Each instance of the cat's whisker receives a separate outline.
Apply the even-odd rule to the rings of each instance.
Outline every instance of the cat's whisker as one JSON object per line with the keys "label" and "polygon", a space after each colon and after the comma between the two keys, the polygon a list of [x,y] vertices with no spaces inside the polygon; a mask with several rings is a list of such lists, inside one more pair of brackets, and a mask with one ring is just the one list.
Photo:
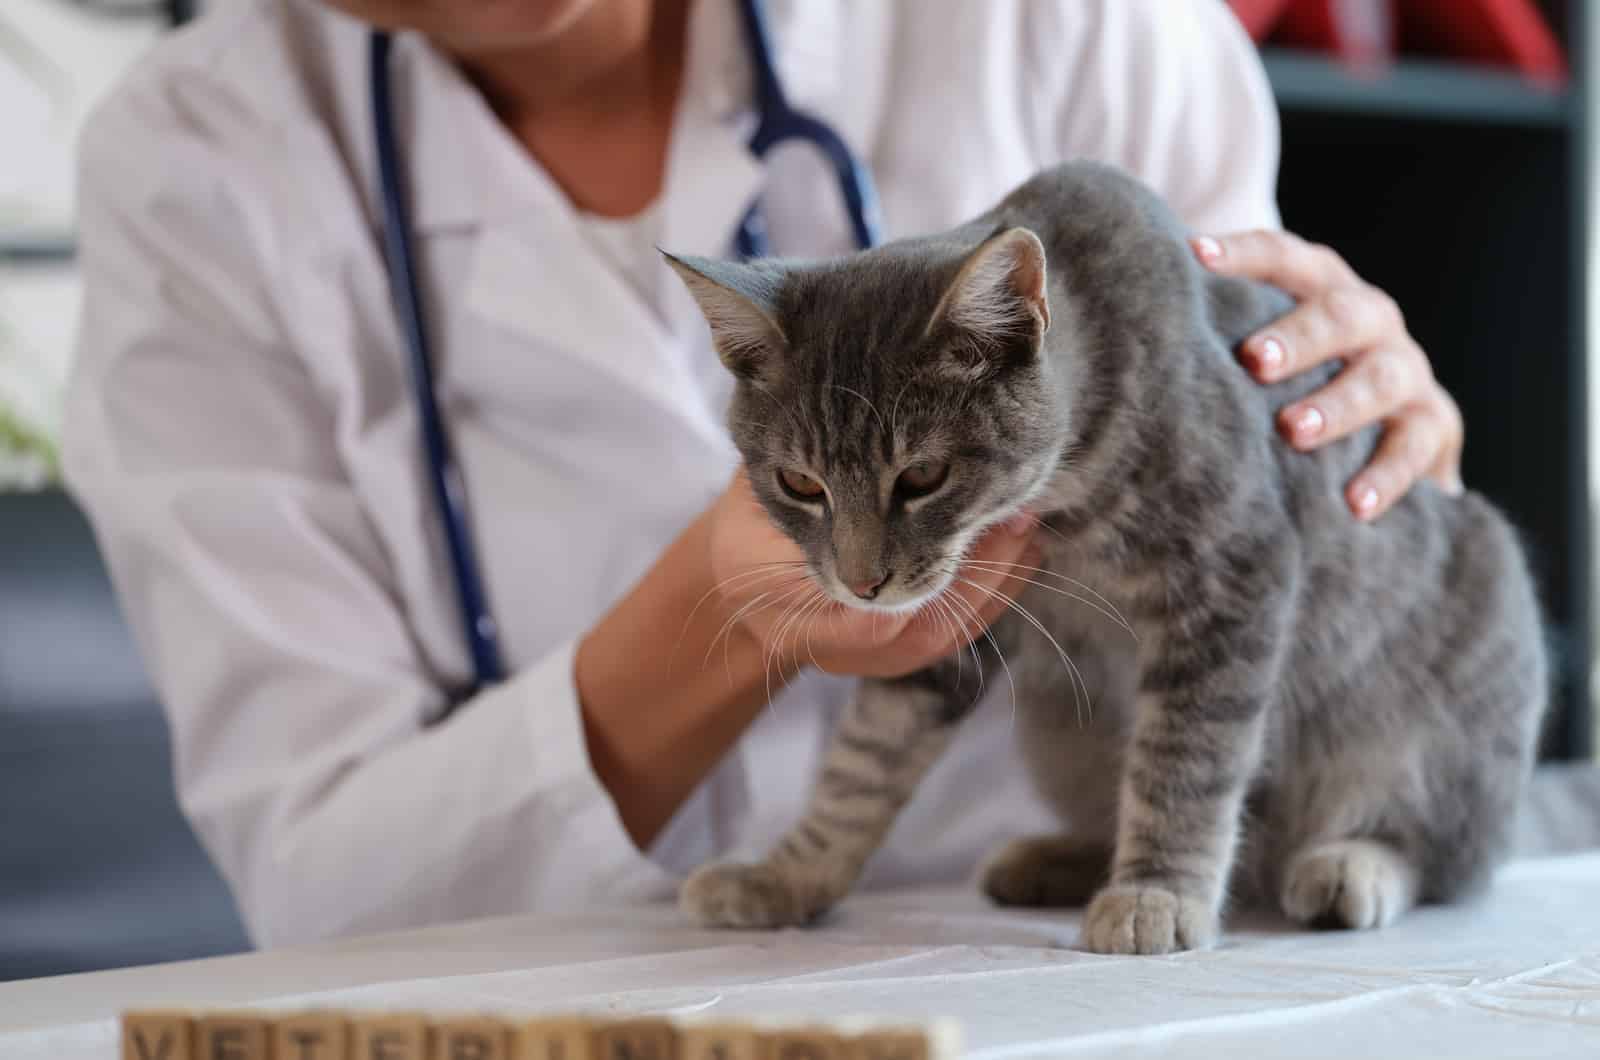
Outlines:
{"label": "cat's whisker", "polygon": [[912,376],[900,388],[892,405],[890,420],[890,437],[895,438],[895,427],[897,423],[897,415],[901,400],[906,392],[916,380],[916,376]]}
{"label": "cat's whisker", "polygon": [[[822,669],[816,660],[812,643],[812,634],[814,630],[816,619],[827,611],[832,602],[829,598],[823,596],[818,598],[818,602],[806,615],[803,621],[807,654],[813,666],[820,670]],[[799,663],[797,652],[796,661],[797,667]]]}
{"label": "cat's whisker", "polygon": [[[1081,728],[1084,723],[1084,700],[1089,698],[1087,684],[1078,668],[1056,639],[1039,619],[1024,607],[999,592],[970,579],[958,575],[957,580],[1001,603],[1021,616],[1049,641],[1069,671],[1069,680],[1074,690],[1075,713]],[[1092,701],[1088,705],[1090,717],[1093,713]],[[1082,688],[1082,697],[1079,691],[1080,684]]]}
{"label": "cat's whisker", "polygon": [[[826,672],[816,658],[812,642],[812,634],[814,627],[813,619],[818,615],[824,613],[825,608],[821,606],[814,609],[806,624],[806,635],[805,639],[807,654],[813,667],[822,672]],[[820,599],[824,604],[829,600],[823,595]]]}
{"label": "cat's whisker", "polygon": [[1018,709],[1017,686],[1007,660],[991,630],[982,621],[981,615],[973,605],[956,594],[948,594],[951,605],[965,608],[972,621],[980,627],[999,660],[1006,675],[1011,692],[1011,727],[1014,734]]}
{"label": "cat's whisker", "polygon": [[[1107,608],[1115,612],[1114,618],[1132,633],[1131,625],[1110,600],[1093,587],[1087,583],[1057,571],[1036,566],[993,560],[971,560],[975,562],[1026,570],[1056,578],[1081,589]],[[1049,530],[1066,541],[1066,537],[1043,522],[1036,521],[1035,525]]]}
{"label": "cat's whisker", "polygon": [[697,601],[684,621],[673,650],[674,654],[679,649],[691,623],[700,609],[710,598],[721,590],[742,582],[753,580],[758,583],[762,578],[778,576],[791,570],[796,566],[805,567],[802,561],[775,561],[758,564],[723,579],[706,591]]}
{"label": "cat's whisker", "polygon": [[1036,528],[1041,529],[1051,534],[1059,540],[1067,544],[1072,545],[1076,544],[1073,540],[1063,533],[1058,529],[1050,525],[1046,519],[1038,517],[1035,521]]}
{"label": "cat's whisker", "polygon": [[791,426],[803,437],[806,433],[802,428],[794,413],[787,404],[774,395],[769,388],[753,380],[749,380],[748,384],[751,388],[765,397],[774,405],[780,409],[789,420]]}
{"label": "cat's whisker", "polygon": [[800,602],[790,613],[775,635],[773,650],[773,663],[781,670],[784,665],[785,642],[792,633],[795,637],[795,648],[792,654],[795,665],[798,666],[798,629],[803,626],[806,617],[816,606],[816,598],[810,598]]}
{"label": "cat's whisker", "polygon": [[846,386],[831,383],[824,386],[849,394],[859,399],[866,404],[877,420],[880,429],[887,433],[888,429],[880,412],[869,398],[858,391]]}
{"label": "cat's whisker", "polygon": [[932,596],[917,608],[919,614],[925,608],[937,622],[941,632],[947,633],[958,644],[955,656],[957,664],[957,681],[958,687],[962,676],[963,654],[960,643],[959,626],[952,626],[948,611],[939,596]]}
{"label": "cat's whisker", "polygon": [[727,618],[709,643],[701,667],[708,665],[717,645],[731,630],[736,623],[775,593],[784,591],[782,586],[762,592],[744,603]]}
{"label": "cat's whisker", "polygon": [[783,662],[783,642],[796,620],[812,606],[816,597],[802,599],[788,606],[773,627],[770,642],[763,654],[763,662],[765,677],[765,693],[769,706],[774,702],[771,683],[772,669]]}
{"label": "cat's whisker", "polygon": [[[982,698],[985,688],[985,678],[984,669],[975,644],[975,638],[963,638],[962,633],[965,622],[950,602],[949,594],[942,593],[934,599],[944,615],[948,616],[952,635],[956,640],[966,639],[966,650],[971,654],[979,684],[977,695],[978,699]],[[958,668],[958,683],[961,675],[961,661],[962,653],[959,647],[957,652]]]}
{"label": "cat's whisker", "polygon": [[778,631],[780,627],[794,609],[804,605],[805,599],[795,602],[790,602],[795,594],[789,596],[785,597],[784,610],[773,626],[767,643],[762,646],[762,661],[765,701],[769,708],[775,705],[771,682],[771,676],[776,650],[774,646],[778,641],[779,636]]}
{"label": "cat's whisker", "polygon": [[793,636],[793,648],[791,655],[794,669],[798,671],[801,666],[800,654],[801,634],[804,633],[807,650],[814,665],[816,661],[810,646],[810,633],[814,617],[830,605],[833,601],[825,595],[820,594],[803,605],[786,630],[784,636]]}
{"label": "cat's whisker", "polygon": [[[729,683],[732,684],[731,663],[728,654],[728,640],[737,623],[747,617],[773,606],[777,606],[792,598],[795,594],[805,591],[810,579],[801,579],[800,583],[792,587],[780,586],[762,593],[736,610],[724,623],[708,646],[702,665],[707,665],[719,641],[723,644],[724,667]],[[768,599],[777,596],[775,600]]]}
{"label": "cat's whisker", "polygon": [[[800,576],[794,583],[778,584],[778,586],[773,586],[773,590],[772,588],[771,591],[776,591],[776,589],[784,589],[789,588],[790,584],[802,584],[807,582],[805,581],[810,581],[810,578],[806,578],[806,576]],[[750,600],[746,600],[746,605],[745,605],[734,612],[733,619],[737,620],[743,616],[744,616],[744,607],[750,604]],[[777,576],[782,574],[780,573],[787,573],[780,570],[774,570],[774,572],[771,572],[771,576]],[[715,638],[712,642],[715,646]],[[704,602],[704,597],[702,597],[702,602]],[[699,607],[699,604],[696,604],[696,607]],[[761,599],[758,596],[757,599]],[[693,613],[690,614],[693,616]],[[726,629],[726,622],[725,627]]]}
{"label": "cat's whisker", "polygon": [[[1067,576],[1041,568],[998,561],[966,560],[965,566],[1021,581],[1047,591],[1053,592],[1084,604],[1110,620],[1130,635],[1136,644],[1139,640],[1137,632],[1115,606],[1091,588]],[[1012,569],[1030,571],[1049,577],[1055,577],[1080,588],[1094,596],[1093,600],[1068,590],[1048,585],[1031,578],[1013,573]]]}

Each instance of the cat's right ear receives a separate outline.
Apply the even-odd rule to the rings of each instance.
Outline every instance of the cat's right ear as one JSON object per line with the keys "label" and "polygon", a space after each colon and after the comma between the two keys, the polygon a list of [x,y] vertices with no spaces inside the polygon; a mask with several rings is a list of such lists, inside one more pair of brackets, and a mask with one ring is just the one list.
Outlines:
{"label": "cat's right ear", "polygon": [[969,254],[946,289],[926,328],[929,335],[944,327],[965,338],[953,351],[959,375],[981,376],[1000,363],[1033,359],[1050,322],[1045,253],[1038,236],[1024,227],[1011,227],[991,236]]}
{"label": "cat's right ear", "polygon": [[784,335],[774,316],[775,282],[773,276],[746,265],[697,257],[679,257],[661,250],[664,260],[673,268],[697,302],[710,327],[715,347],[724,365],[739,378],[752,379],[770,372],[787,344]]}

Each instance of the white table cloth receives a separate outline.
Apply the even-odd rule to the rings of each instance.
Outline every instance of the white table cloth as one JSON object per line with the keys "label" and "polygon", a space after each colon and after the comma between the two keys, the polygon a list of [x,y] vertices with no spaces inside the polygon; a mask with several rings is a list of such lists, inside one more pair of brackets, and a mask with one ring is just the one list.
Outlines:
{"label": "white table cloth", "polygon": [[1166,958],[1108,958],[1077,951],[1077,914],[996,910],[971,891],[904,892],[854,897],[822,928],[771,934],[700,931],[666,907],[502,919],[227,958],[0,985],[0,1056],[10,1060],[99,1060],[116,1056],[114,1015],[122,1008],[157,1005],[325,1005],[530,1013],[579,1010],[611,1015],[696,1014],[726,1018],[872,1016],[906,1020],[942,1017],[959,1022],[969,1058],[1274,1056],[1307,1058],[1600,1056],[1600,853],[1519,862],[1505,869],[1489,896],[1463,907],[1423,909],[1380,933],[1297,932],[1264,917],[1236,920],[1218,949]]}

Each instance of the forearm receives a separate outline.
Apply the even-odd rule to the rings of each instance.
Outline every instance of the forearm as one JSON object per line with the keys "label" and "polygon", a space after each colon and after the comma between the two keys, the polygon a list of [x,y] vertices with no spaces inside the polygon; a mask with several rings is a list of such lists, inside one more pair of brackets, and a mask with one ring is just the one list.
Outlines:
{"label": "forearm", "polygon": [[640,848],[647,846],[763,707],[785,677],[765,667],[761,645],[730,618],[716,593],[710,558],[710,512],[692,522],[638,584],[580,641],[575,662],[575,678],[593,770],[611,795],[626,829]]}

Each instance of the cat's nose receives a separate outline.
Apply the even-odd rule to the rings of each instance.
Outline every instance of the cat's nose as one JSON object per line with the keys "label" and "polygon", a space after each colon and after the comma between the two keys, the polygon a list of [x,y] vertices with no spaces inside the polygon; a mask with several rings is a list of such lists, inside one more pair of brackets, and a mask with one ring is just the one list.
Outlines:
{"label": "cat's nose", "polygon": [[856,580],[847,582],[847,586],[854,595],[865,600],[871,600],[876,597],[883,584],[887,582],[890,575],[886,572],[880,576],[870,576],[865,579]]}

